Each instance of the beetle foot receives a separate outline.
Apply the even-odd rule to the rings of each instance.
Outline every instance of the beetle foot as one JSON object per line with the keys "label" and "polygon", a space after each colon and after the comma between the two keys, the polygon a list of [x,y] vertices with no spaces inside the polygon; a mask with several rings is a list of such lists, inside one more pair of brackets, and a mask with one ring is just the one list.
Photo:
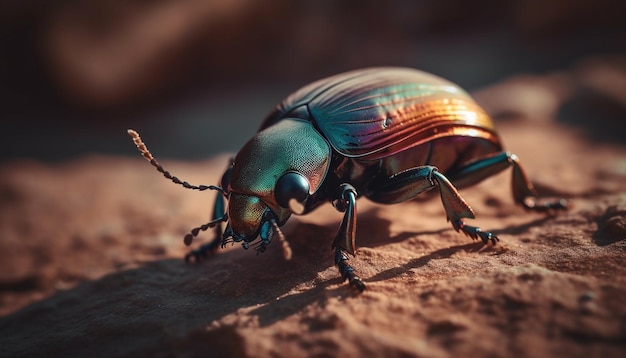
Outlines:
{"label": "beetle foot", "polygon": [[347,276],[348,282],[349,280],[349,285],[355,288],[360,292],[363,292],[365,289],[365,284],[361,279],[361,278],[354,274],[353,271],[349,271]]}
{"label": "beetle foot", "polygon": [[522,204],[525,209],[543,213],[556,211],[563,210],[567,210],[570,205],[566,199],[562,199],[551,201],[538,202],[536,198],[532,197],[528,197],[523,200]]}
{"label": "beetle foot", "polygon": [[270,240],[263,240],[261,241],[260,241],[256,249],[256,254],[263,253],[265,252],[268,246],[271,242]]}
{"label": "beetle foot", "polygon": [[348,258],[346,254],[340,248],[336,248],[335,255],[335,264],[337,265],[343,280],[343,281],[348,280],[350,286],[355,287],[359,292],[363,292],[366,286],[359,276],[354,273],[354,269],[349,265],[347,263]]}
{"label": "beetle foot", "polygon": [[213,254],[219,245],[219,240],[214,240],[214,241],[204,244],[197,249],[195,249],[186,254],[184,258],[185,262],[191,262],[192,257],[196,263],[208,258],[209,254]]}
{"label": "beetle foot", "polygon": [[479,237],[485,245],[491,242],[492,245],[496,245],[497,242],[500,241],[498,237],[490,232],[484,231],[478,227],[472,226],[465,224],[462,220],[458,220],[454,226],[456,232],[461,231],[467,236],[468,236],[474,240],[477,240]]}

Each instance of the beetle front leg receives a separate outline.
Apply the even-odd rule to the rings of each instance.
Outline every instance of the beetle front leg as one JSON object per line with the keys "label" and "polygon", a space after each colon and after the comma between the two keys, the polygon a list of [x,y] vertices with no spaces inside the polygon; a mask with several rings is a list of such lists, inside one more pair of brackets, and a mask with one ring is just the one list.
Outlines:
{"label": "beetle front leg", "polygon": [[344,216],[337,234],[333,243],[333,247],[335,250],[335,262],[344,281],[347,279],[350,285],[355,287],[360,291],[365,290],[365,285],[361,279],[354,273],[354,269],[347,263],[348,258],[346,252],[354,256],[355,252],[356,211],[356,201],[357,195],[356,190],[351,184],[341,184],[337,199],[332,203],[339,212],[344,212]]}
{"label": "beetle front leg", "polygon": [[446,212],[448,221],[452,223],[454,229],[458,232],[460,231],[474,239],[480,238],[485,243],[490,242],[494,244],[499,240],[493,233],[483,231],[477,227],[466,225],[463,221],[464,218],[474,218],[473,211],[450,182],[443,174],[439,173],[436,167],[432,166],[421,166],[415,168],[409,169],[394,175],[386,179],[378,184],[373,193],[368,194],[368,197],[375,202],[390,204],[397,203],[412,199],[421,193],[432,189],[438,186],[443,205]]}
{"label": "beetle front leg", "polygon": [[344,251],[341,248],[337,247],[335,249],[335,263],[337,266],[344,281],[347,279],[350,285],[355,287],[361,292],[366,288],[365,283],[354,273],[354,269],[347,263],[348,257]]}

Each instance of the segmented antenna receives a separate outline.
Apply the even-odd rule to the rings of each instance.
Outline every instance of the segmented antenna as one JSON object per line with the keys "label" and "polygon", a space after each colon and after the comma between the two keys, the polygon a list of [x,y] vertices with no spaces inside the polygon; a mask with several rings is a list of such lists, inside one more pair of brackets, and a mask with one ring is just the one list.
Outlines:
{"label": "segmented antenna", "polygon": [[137,148],[145,159],[161,173],[168,179],[177,184],[182,185],[184,188],[202,191],[207,190],[216,190],[220,192],[225,195],[226,194],[223,188],[217,186],[211,185],[201,185],[197,186],[181,180],[175,176],[173,176],[159,164],[156,160],[152,155],[143,141],[137,132],[131,129],[128,129],[127,132],[131,137]]}
{"label": "segmented antenna", "polygon": [[275,220],[271,220],[271,224],[274,231],[277,235],[278,239],[282,246],[284,258],[289,261],[292,257],[292,250],[289,244],[284,235],[277,225]]}
{"label": "segmented antenna", "polygon": [[191,230],[191,232],[185,235],[184,240],[185,245],[188,246],[192,244],[193,238],[197,236],[198,235],[200,231],[206,231],[207,229],[215,227],[218,224],[222,222],[226,222],[228,220],[228,216],[226,212],[222,217],[215,219],[205,224],[195,228]]}

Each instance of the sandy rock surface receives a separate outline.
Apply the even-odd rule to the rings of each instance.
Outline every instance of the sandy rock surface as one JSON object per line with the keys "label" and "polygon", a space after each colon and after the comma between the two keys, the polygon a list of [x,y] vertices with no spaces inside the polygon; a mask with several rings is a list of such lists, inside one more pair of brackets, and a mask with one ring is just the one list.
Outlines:
{"label": "sandy rock surface", "polygon": [[[341,282],[329,247],[342,215],[328,205],[307,216],[291,220],[283,229],[293,249],[292,261],[285,261],[276,242],[261,256],[238,245],[225,249],[201,264],[185,264],[182,259],[187,250],[181,239],[188,230],[208,220],[213,193],[189,191],[166,181],[140,158],[86,157],[58,164],[21,161],[5,163],[0,171],[0,356],[341,356],[386,356],[456,357],[463,356],[532,357],[553,356],[592,357],[623,357],[626,353],[626,157],[624,148],[588,142],[581,133],[549,122],[509,121],[497,123],[506,147],[517,154],[543,196],[567,198],[574,206],[562,215],[529,214],[512,202],[509,170],[461,192],[478,215],[471,223],[494,231],[502,240],[496,247],[485,247],[451,230],[438,197],[391,206],[379,206],[363,200],[358,201],[357,257],[349,260],[368,286],[360,295]],[[193,183],[216,183],[228,159],[226,155],[202,162],[162,162],[172,173]],[[211,237],[206,232],[194,245]]]}

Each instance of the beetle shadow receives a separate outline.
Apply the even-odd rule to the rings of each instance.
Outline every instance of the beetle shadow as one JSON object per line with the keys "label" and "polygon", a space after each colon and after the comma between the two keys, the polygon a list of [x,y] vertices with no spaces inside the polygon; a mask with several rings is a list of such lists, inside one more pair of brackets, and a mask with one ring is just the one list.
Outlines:
{"label": "beetle shadow", "polygon": [[[34,355],[62,356],[66,351],[78,355],[97,349],[105,356],[127,355],[133,353],[116,342],[140,341],[152,344],[143,348],[154,349],[155,344],[167,351],[180,345],[181,336],[168,335],[163,332],[190,332],[209,327],[229,315],[241,316],[241,310],[252,310],[242,318],[255,316],[260,326],[266,326],[295,314],[314,303],[324,305],[329,297],[347,298],[359,294],[342,281],[338,271],[330,279],[320,280],[318,273],[334,266],[334,256],[331,247],[336,227],[298,223],[285,232],[293,250],[292,260],[285,260],[279,243],[273,243],[267,251],[257,256],[253,249],[243,251],[239,246],[220,251],[200,263],[186,264],[183,259],[165,259],[140,263],[138,267],[117,271],[95,280],[82,283],[70,289],[61,291],[10,314],[0,318],[0,342],[8,352],[27,352]],[[101,349],[102,341],[86,342],[71,340],[75,335],[99,336],[111,342],[109,351]],[[216,334],[215,341],[206,344],[222,344]],[[68,342],[60,348],[58,341]],[[42,334],[42,326],[50,334]],[[302,286],[312,282],[314,287]],[[157,343],[155,337],[162,337]]]}
{"label": "beetle shadow", "polygon": [[625,221],[626,215],[622,213],[621,215],[616,209],[610,208],[603,214],[595,218],[594,220],[597,226],[597,230],[592,235],[593,242],[598,246],[606,246],[625,239],[626,237],[626,231],[620,223]]}
{"label": "beetle shadow", "polygon": [[475,251],[482,245],[475,242],[471,242],[469,243],[445,248],[434,251],[429,254],[411,260],[401,266],[390,268],[375,275],[366,280],[366,282],[375,282],[388,280],[400,276],[408,271],[412,269],[423,267],[433,260],[449,258],[458,252],[467,251]]}
{"label": "beetle shadow", "polygon": [[550,215],[546,215],[544,216],[526,223],[509,225],[505,227],[499,229],[491,230],[492,233],[496,235],[504,234],[515,235],[519,235],[528,232],[530,228],[537,227],[541,226],[549,221],[554,219],[554,216]]}
{"label": "beetle shadow", "polygon": [[[364,224],[358,228],[367,233],[360,237],[361,246],[369,247],[373,247],[395,242],[401,242],[414,237],[418,237],[423,235],[432,236],[436,236],[448,231],[453,231],[452,227],[429,231],[403,232],[391,237],[389,228],[391,221],[377,217],[376,210],[371,210],[364,218]],[[490,251],[497,250],[497,248],[486,246],[479,240],[475,241],[470,241],[465,244],[457,245],[441,249],[431,252],[427,255],[415,258],[401,266],[391,268],[381,272],[369,278],[365,279],[365,283],[372,282],[383,281],[397,277],[412,269],[423,267],[433,260],[450,258],[455,254],[459,252],[469,252]],[[532,227],[539,227],[549,221],[554,219],[554,215],[547,215],[522,224],[509,225],[498,229],[490,230],[493,234],[498,235],[506,234],[511,235],[519,235],[529,231]],[[389,240],[381,241],[380,238],[385,232]]]}
{"label": "beetle shadow", "polygon": [[[379,212],[385,209],[378,207],[373,207],[359,214],[357,225],[356,241],[357,247],[366,247],[373,248],[393,243],[398,243],[414,237],[426,235],[440,235],[447,231],[453,230],[452,226],[443,227],[439,229],[433,230],[405,231],[392,235],[390,230],[393,221],[380,217]],[[426,221],[428,218],[424,218]]]}
{"label": "beetle shadow", "polygon": [[[142,263],[139,267],[115,272],[93,281],[85,282],[68,290],[61,291],[10,314],[0,318],[0,342],[6,352],[26,352],[30,355],[62,356],[71,351],[73,355],[86,355],[97,350],[104,356],[130,355],[133,349],[140,351],[157,346],[168,352],[182,337],[166,332],[189,332],[206,327],[231,314],[239,315],[239,310],[273,303],[267,309],[258,311],[260,324],[265,325],[282,319],[297,312],[314,302],[323,302],[329,293],[325,292],[326,282],[318,283],[315,288],[305,290],[296,296],[276,301],[304,282],[314,281],[318,272],[333,265],[330,244],[323,249],[305,241],[329,233],[323,229],[310,231],[303,240],[293,240],[292,245],[294,253],[292,260],[286,262],[278,245],[257,257],[253,250],[232,249],[221,252],[198,264],[186,264],[182,259],[167,259]],[[76,336],[100,337],[93,340],[74,340]],[[215,344],[219,344],[219,337],[215,337]],[[345,294],[338,290],[333,295]],[[314,255],[325,257],[322,261]],[[128,345],[118,343],[131,341]]]}

